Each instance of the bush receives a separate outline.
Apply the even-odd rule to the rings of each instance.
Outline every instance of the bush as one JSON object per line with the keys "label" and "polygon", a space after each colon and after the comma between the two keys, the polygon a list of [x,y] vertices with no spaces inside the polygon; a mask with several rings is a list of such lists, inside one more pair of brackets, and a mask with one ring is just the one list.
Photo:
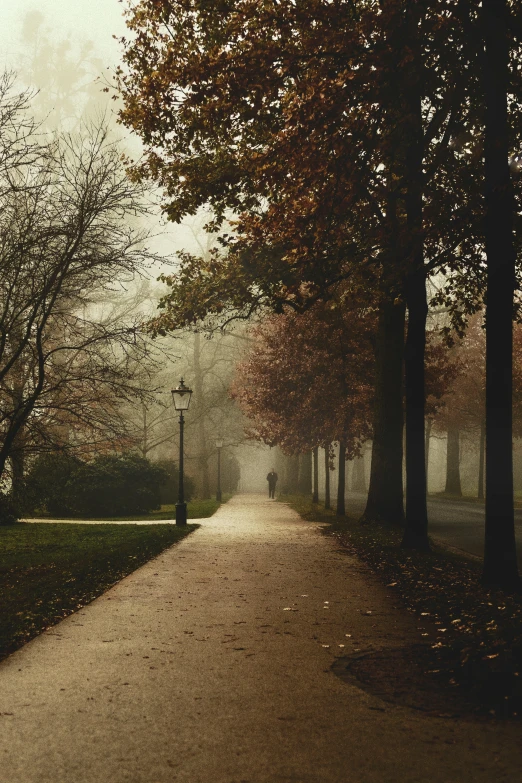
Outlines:
{"label": "bush", "polygon": [[[154,463],[165,471],[165,478],[160,487],[160,496],[162,505],[173,504],[178,501],[179,475],[178,464],[173,460],[164,459]],[[185,474],[184,477],[184,493],[186,502],[194,498],[195,491],[195,483],[193,479]]]}
{"label": "bush", "polygon": [[73,497],[79,514],[86,514],[90,516],[123,516],[131,514],[143,514],[160,507],[160,486],[165,480],[165,470],[138,456],[129,455],[121,457],[100,457],[90,463],[82,465],[75,473],[70,482]]}
{"label": "bush", "polygon": [[74,475],[83,464],[78,458],[64,453],[51,453],[40,455],[32,466],[25,480],[27,491],[25,504],[31,512],[46,510],[53,516],[66,516],[72,514],[75,505],[74,498],[70,496],[71,482]]}
{"label": "bush", "polygon": [[0,493],[0,526],[15,524],[18,520],[18,513],[13,499],[8,495]]}
{"label": "bush", "polygon": [[32,483],[35,506],[44,506],[52,516],[84,516],[93,517],[139,515],[160,508],[160,487],[168,479],[163,468],[135,455],[103,456],[87,463],[65,455],[47,455],[36,462],[28,477],[28,482]]}

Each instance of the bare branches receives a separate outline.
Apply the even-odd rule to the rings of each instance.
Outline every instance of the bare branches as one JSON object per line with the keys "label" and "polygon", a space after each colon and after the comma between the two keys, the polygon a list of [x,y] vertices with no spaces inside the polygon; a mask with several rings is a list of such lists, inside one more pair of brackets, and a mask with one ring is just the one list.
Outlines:
{"label": "bare branches", "polygon": [[[110,141],[105,123],[91,123],[78,133],[49,137],[41,136],[28,111],[30,95],[13,95],[12,82],[6,75],[0,81],[0,431],[0,475],[22,428],[25,432],[24,441],[36,449],[49,441],[69,445],[91,441],[112,443],[129,435],[120,408],[123,403],[150,394],[148,378],[154,363],[150,342],[139,330],[141,318],[121,303],[123,285],[133,288],[138,274],[154,260],[146,245],[147,235],[136,226],[139,218],[148,212],[143,190],[127,178],[117,146]],[[112,301],[119,286],[120,292],[116,302]]]}

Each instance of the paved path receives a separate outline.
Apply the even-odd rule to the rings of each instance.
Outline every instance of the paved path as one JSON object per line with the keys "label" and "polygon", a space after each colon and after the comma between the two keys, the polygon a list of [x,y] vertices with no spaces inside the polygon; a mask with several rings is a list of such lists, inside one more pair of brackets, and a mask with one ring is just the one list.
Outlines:
{"label": "paved path", "polygon": [[0,780],[5,783],[470,783],[519,779],[522,762],[521,725],[481,723],[429,717],[408,708],[386,704],[337,678],[329,669],[336,657],[348,651],[395,646],[420,640],[416,625],[356,559],[336,549],[335,540],[321,535],[316,526],[301,521],[289,507],[260,496],[238,496],[224,506],[196,532],[125,579],[99,599],[34,640],[0,664]]}

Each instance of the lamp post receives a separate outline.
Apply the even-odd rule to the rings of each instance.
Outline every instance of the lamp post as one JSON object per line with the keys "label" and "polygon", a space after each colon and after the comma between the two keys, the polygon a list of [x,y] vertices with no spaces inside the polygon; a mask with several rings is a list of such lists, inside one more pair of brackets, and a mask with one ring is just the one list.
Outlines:
{"label": "lamp post", "polygon": [[175,409],[181,413],[179,418],[180,426],[179,465],[179,486],[178,501],[176,504],[176,525],[187,525],[187,508],[184,496],[184,454],[183,449],[184,419],[183,412],[189,409],[192,392],[192,390],[185,386],[183,378],[181,378],[179,386],[171,391]]}
{"label": "lamp post", "polygon": [[222,499],[221,482],[221,449],[223,446],[223,439],[218,437],[216,440],[216,444],[218,456],[217,469],[217,483],[216,500],[220,503]]}

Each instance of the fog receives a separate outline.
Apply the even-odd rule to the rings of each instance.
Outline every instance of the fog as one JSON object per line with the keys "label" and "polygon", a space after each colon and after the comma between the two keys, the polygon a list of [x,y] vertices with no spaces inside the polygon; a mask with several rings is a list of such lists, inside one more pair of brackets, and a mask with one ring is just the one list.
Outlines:
{"label": "fog", "polygon": [[[32,109],[45,132],[76,130],[93,117],[105,116],[114,138],[119,138],[123,150],[138,155],[140,148],[136,139],[115,121],[115,104],[102,89],[110,80],[121,54],[116,38],[125,34],[122,6],[117,0],[92,0],[88,3],[65,0],[44,0],[36,4],[28,0],[3,0],[0,32],[1,68],[16,72],[18,88],[32,91]],[[240,473],[239,489],[245,491],[266,491],[266,474],[274,464],[278,450],[252,441],[248,434],[248,424],[228,395],[228,388],[234,377],[236,363],[244,357],[249,347],[239,340],[202,337],[201,360],[206,379],[201,387],[204,398],[215,395],[218,384],[221,397],[212,403],[201,420],[203,403],[194,398],[194,410],[199,410],[197,421],[188,420],[187,464],[197,483],[201,484],[201,467],[203,463],[207,495],[215,481],[215,447],[210,444],[219,433],[225,435],[229,452],[238,461]],[[177,439],[176,421],[169,406],[169,388],[183,375],[192,384],[198,371],[194,364],[194,335],[177,333],[151,346],[150,388],[152,397],[146,414],[154,420],[154,427],[166,430],[157,445],[144,445],[137,432],[137,420],[145,415],[142,401],[137,411],[127,410],[128,427],[138,439],[140,453],[152,459],[164,459],[175,454]],[[166,287],[155,278],[174,264],[176,251],[200,252],[208,240],[201,228],[209,215],[198,215],[177,226],[167,223],[157,206],[143,221],[145,230],[150,233],[149,244],[156,259],[143,280],[127,281],[115,294],[121,302],[136,302],[136,316],[151,317]],[[464,423],[460,437],[460,476],[463,494],[476,495],[478,483],[479,449],[477,432],[466,431]],[[446,487],[447,438],[442,426],[429,434],[428,492],[442,493]],[[357,463],[347,462],[346,491],[368,489],[371,459],[371,443],[367,442]],[[522,489],[522,464],[515,449],[515,489]],[[324,483],[324,460],[321,454],[319,461],[319,493],[322,498]],[[337,473],[336,468],[331,473],[332,495],[336,493]],[[284,459],[278,454],[279,470],[284,472]],[[207,360],[219,367],[219,372],[210,369]],[[162,371],[153,370],[154,361],[159,362]]]}

